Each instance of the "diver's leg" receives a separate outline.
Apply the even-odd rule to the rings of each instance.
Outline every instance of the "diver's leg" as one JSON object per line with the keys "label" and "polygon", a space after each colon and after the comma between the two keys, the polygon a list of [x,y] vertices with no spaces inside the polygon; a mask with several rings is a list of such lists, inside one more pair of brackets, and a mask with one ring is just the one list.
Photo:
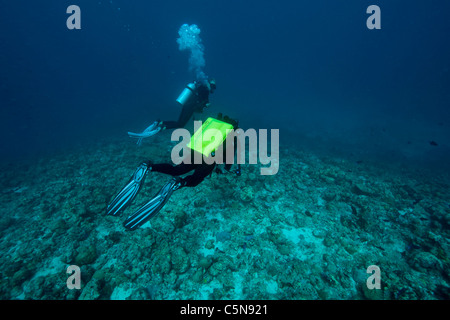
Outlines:
{"label": "diver's leg", "polygon": [[194,187],[201,183],[207,176],[211,174],[215,167],[214,163],[209,165],[209,164],[204,163],[202,164],[197,166],[193,174],[188,176],[183,179],[186,187]]}
{"label": "diver's leg", "polygon": [[192,116],[193,116],[194,110],[194,105],[192,104],[188,104],[184,106],[183,107],[179,117],[177,121],[163,121],[163,126],[167,129],[184,128],[187,123]]}
{"label": "diver's leg", "polygon": [[195,169],[197,165],[193,164],[184,164],[184,163],[177,165],[173,165],[168,163],[164,163],[162,164],[153,164],[152,167],[152,171],[158,172],[171,175],[172,176],[177,176],[185,174]]}
{"label": "diver's leg", "polygon": [[186,186],[193,187],[201,183],[213,170],[216,164],[206,165],[208,164],[196,165],[183,165],[173,166],[169,164],[156,164],[152,166],[152,171],[156,171],[173,175],[186,173],[190,171],[195,167],[194,173],[184,178],[178,177],[173,178],[164,186],[161,189],[156,195],[156,196],[127,218],[123,226],[129,230],[135,230],[150,219],[158,214],[163,207],[167,202],[174,191]]}

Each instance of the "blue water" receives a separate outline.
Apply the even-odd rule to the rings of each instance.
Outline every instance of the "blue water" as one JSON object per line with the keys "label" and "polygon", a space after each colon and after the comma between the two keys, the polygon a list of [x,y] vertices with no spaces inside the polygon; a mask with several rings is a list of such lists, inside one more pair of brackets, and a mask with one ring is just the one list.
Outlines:
{"label": "blue water", "polygon": [[[0,5],[0,44],[1,158],[6,161],[30,157],[98,139],[124,135],[130,130],[140,131],[156,119],[174,120],[180,111],[174,100],[194,75],[188,70],[188,53],[178,51],[176,40],[180,26],[185,23],[198,25],[205,50],[205,73],[217,81],[217,91],[210,98],[212,104],[211,113],[223,112],[238,118],[245,128],[280,128],[280,138],[288,145],[317,147],[323,150],[335,149],[358,158],[365,156],[426,166],[445,165],[450,158],[450,45],[448,41],[450,4],[445,1],[309,1],[144,1],[64,1],[48,0],[43,2],[3,1]],[[377,4],[381,10],[381,30],[369,30],[366,26],[367,6]],[[81,7],[81,30],[68,30],[66,9],[71,3]]]}
{"label": "blue water", "polygon": [[[449,299],[450,235],[450,84],[449,1],[414,1],[357,0],[335,1],[195,0],[127,1],[123,0],[25,1],[0,1],[0,200],[2,207],[0,214],[0,299],[401,299]],[[139,148],[126,131],[140,132],[157,119],[176,120],[181,110],[175,101],[187,83],[195,79],[188,52],[178,50],[178,32],[183,24],[198,25],[205,64],[201,71],[216,80],[217,89],[210,97],[211,107],[197,118],[213,117],[219,112],[238,119],[243,129],[280,129],[279,172],[272,176],[260,176],[260,164],[243,164],[242,176],[212,174],[198,186],[175,191],[159,215],[135,232],[127,232],[122,224],[126,217],[147,201],[169,180],[161,173],[151,172],[135,202],[120,216],[106,216],[106,207],[142,161],[149,159],[155,163],[168,161],[171,147],[169,129],[146,140]],[[373,264],[381,268],[383,291],[368,290],[366,269]],[[72,264],[81,266],[82,280],[81,290],[68,290],[66,268]],[[366,25],[368,6],[377,4],[381,10],[381,30],[369,30]],[[81,10],[81,30],[69,30],[66,25],[68,6],[77,5]]]}

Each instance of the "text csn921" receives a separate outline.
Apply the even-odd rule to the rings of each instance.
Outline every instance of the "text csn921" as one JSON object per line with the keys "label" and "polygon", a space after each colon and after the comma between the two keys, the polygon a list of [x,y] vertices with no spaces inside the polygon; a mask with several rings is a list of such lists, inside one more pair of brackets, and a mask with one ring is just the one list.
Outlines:
{"label": "text csn921", "polygon": [[226,305],[224,309],[225,314],[240,315],[263,315],[267,314],[267,305]]}

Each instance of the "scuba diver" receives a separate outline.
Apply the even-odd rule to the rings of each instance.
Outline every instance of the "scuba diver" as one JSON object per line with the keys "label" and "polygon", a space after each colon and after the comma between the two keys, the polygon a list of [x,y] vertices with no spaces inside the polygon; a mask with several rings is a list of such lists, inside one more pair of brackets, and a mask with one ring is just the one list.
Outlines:
{"label": "scuba diver", "polygon": [[155,121],[141,133],[128,132],[128,135],[132,138],[137,138],[138,140],[137,144],[140,145],[143,139],[152,136],[162,130],[166,129],[183,128],[195,112],[200,113],[206,108],[210,107],[209,98],[209,94],[214,92],[216,88],[216,83],[214,79],[209,79],[202,81],[196,81],[188,84],[179,96],[176,101],[182,106],[182,110],[178,120],[176,121]]}
{"label": "scuba diver", "polygon": [[[158,172],[170,175],[174,177],[160,189],[156,196],[127,218],[124,224],[125,228],[129,230],[135,230],[150,219],[159,213],[159,212],[168,201],[173,192],[183,187],[194,187],[201,183],[207,176],[211,174],[216,166],[216,162],[206,163],[203,156],[215,156],[215,151],[222,145],[223,159],[226,159],[226,152],[230,147],[234,148],[234,154],[236,157],[236,135],[231,145],[224,146],[224,142],[228,134],[232,131],[238,129],[238,122],[219,113],[218,119],[208,118],[192,137],[188,146],[190,151],[188,155],[190,161],[184,161],[177,165],[169,163],[154,164],[150,161],[145,161],[139,165],[126,185],[114,198],[108,206],[107,211],[107,215],[116,215],[124,211],[132,202],[141,188],[148,172]],[[202,138],[198,139],[199,135],[203,136],[205,131],[211,129],[218,130],[221,134],[222,139],[203,140]],[[201,153],[201,163],[194,163],[195,153]],[[232,164],[226,163],[225,170],[231,173]],[[240,176],[240,164],[234,173]],[[190,172],[194,172],[190,175],[183,177],[179,177]],[[215,171],[220,173],[223,171]]]}

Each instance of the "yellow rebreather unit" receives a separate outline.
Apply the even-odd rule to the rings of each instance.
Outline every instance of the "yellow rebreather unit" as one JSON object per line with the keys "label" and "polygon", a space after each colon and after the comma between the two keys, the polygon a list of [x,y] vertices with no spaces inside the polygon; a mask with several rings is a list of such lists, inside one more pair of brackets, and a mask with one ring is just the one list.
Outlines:
{"label": "yellow rebreather unit", "polygon": [[234,129],[232,125],[228,123],[209,117],[202,125],[194,134],[189,142],[188,147],[208,157],[209,157],[214,150],[224,142],[228,134]]}

